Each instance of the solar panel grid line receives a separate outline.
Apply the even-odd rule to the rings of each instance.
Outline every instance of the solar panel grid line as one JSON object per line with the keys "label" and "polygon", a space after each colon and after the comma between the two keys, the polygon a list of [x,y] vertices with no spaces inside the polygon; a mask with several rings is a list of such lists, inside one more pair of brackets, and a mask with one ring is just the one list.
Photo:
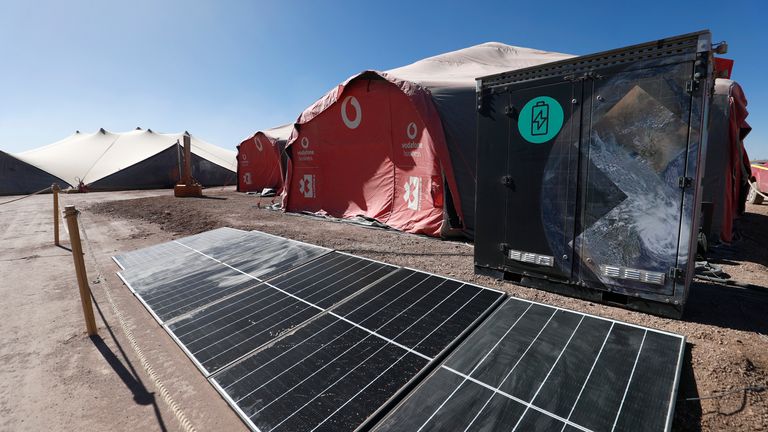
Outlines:
{"label": "solar panel grid line", "polygon": [[[158,312],[166,310],[175,310],[171,308],[189,303],[189,297],[193,294],[203,294],[203,296],[196,301],[199,305],[182,314],[183,315],[218,302],[242,292],[248,289],[255,287],[259,283],[243,281],[232,286],[233,290],[227,293],[222,296],[221,292],[230,289],[223,289],[219,286],[210,286],[209,281],[201,280],[187,286],[187,291],[180,293],[167,293],[175,295],[169,295],[162,300],[166,301],[162,306],[158,305],[159,302],[157,298],[147,299],[153,301],[151,302],[157,305],[153,308]],[[166,322],[180,318],[178,316],[166,319]]]}
{"label": "solar panel grid line", "polygon": [[[375,381],[386,373],[390,369],[388,368],[384,371],[346,402],[330,415],[322,422],[313,428],[310,432],[312,432],[334,415],[371,385]],[[432,331],[422,338],[420,342],[415,345],[416,347],[422,342],[426,340],[443,325],[452,318],[468,304],[478,296],[480,292],[478,291],[475,295],[460,308],[458,308],[438,326],[435,327]],[[462,286],[457,287],[451,295],[445,296],[441,302],[437,304],[425,314],[405,330],[401,333],[404,333],[431,312],[432,312],[439,306],[459,290]],[[407,353],[398,359],[398,362],[404,358]],[[390,367],[394,366],[394,362]]]}
{"label": "solar panel grid line", "polygon": [[[387,338],[344,317],[333,312],[331,312],[317,305],[273,285],[269,284],[268,285],[284,294],[296,299],[322,312],[327,312],[335,317],[372,334],[382,339],[388,340],[392,344],[408,351],[425,359],[431,359],[431,358],[414,350]],[[184,246],[208,258],[232,269],[246,276],[259,280],[258,278],[217,259],[209,256],[204,253],[182,244]]]}
{"label": "solar panel grid line", "polygon": [[[566,343],[560,351],[557,358],[550,368],[547,374],[540,384],[535,393],[531,399],[530,404],[532,405],[535,401],[541,390],[544,386],[547,380],[555,368],[565,352],[568,346],[584,320],[585,316],[583,314],[580,320],[576,327],[575,327]],[[530,408],[530,406],[528,406],[520,417],[512,430],[512,432],[516,431],[526,414]]]}
{"label": "solar panel grid line", "polygon": [[[188,246],[181,244],[184,246],[212,260],[236,271],[242,274],[252,278],[258,281],[262,282],[259,278],[234,267],[224,262],[210,256],[202,252]],[[306,304],[319,310],[324,311],[324,309],[318,306],[299,297],[285,291],[277,287],[270,285],[271,286],[284,294],[294,298]]]}
{"label": "solar panel grid line", "polygon": [[595,432],[592,430],[582,426],[562,417],[557,415],[526,401],[516,397],[502,390],[445,365],[441,365],[442,368],[463,378],[467,381],[469,381],[479,385],[499,395],[514,401],[528,408],[530,408],[556,420],[564,423],[563,428],[570,426],[584,432]]}
{"label": "solar panel grid line", "polygon": [[[283,279],[282,282],[304,275],[308,272],[314,270],[320,259],[328,255],[323,255],[307,262],[299,266],[284,273],[275,275],[264,281],[267,282],[280,278],[287,276],[287,279]],[[349,256],[344,259],[340,262],[347,262],[352,260],[353,256]],[[340,263],[335,263],[330,267],[333,268]],[[331,257],[332,260],[336,257]]]}
{"label": "solar panel grid line", "polygon": [[[184,314],[167,321],[165,322],[170,325],[176,324],[179,321],[189,318],[206,309],[226,301],[243,293],[248,290],[255,289],[261,285],[264,289],[260,291],[254,291],[251,296],[256,296],[268,290],[273,290],[270,286],[263,283],[257,283],[257,284],[243,290],[235,292],[210,303],[201,306]],[[175,327],[174,326],[174,331],[182,337],[189,333],[186,333],[179,334],[178,329],[189,326],[195,323],[193,320]],[[232,313],[238,312],[251,306],[246,305],[239,309],[234,310]],[[268,298],[277,294],[277,292],[265,297]],[[243,302],[251,298],[247,297],[242,300]],[[227,318],[224,316],[219,319]]]}
{"label": "solar panel grid line", "polygon": [[[251,314],[249,316],[257,314],[268,307],[273,306],[284,299],[282,299],[274,303],[266,305],[262,308],[255,311]],[[268,317],[280,312],[292,306],[290,303],[289,305],[267,316]],[[297,294],[312,287],[316,285],[319,281],[296,292]],[[225,315],[213,321],[208,323],[209,324],[223,319],[228,317],[230,315]],[[233,313],[240,311],[248,307],[247,305],[243,307],[232,312]],[[265,283],[265,287],[274,288],[274,286],[268,283]],[[357,273],[353,273],[339,280],[343,280]],[[329,276],[330,277],[346,269],[342,269]],[[328,298],[334,294],[329,294],[320,301]],[[329,287],[327,287],[322,289],[314,292],[317,293],[323,291],[323,290]],[[235,324],[237,322],[234,322],[227,325],[227,326]],[[195,342],[195,340],[189,342],[190,344]],[[202,338],[207,336],[205,335],[200,337]],[[322,279],[323,281],[329,277]],[[277,290],[275,294],[279,292]],[[185,335],[179,335],[180,337]],[[290,286],[295,286],[295,284]],[[174,331],[177,329],[175,327]],[[209,305],[204,306],[208,307]],[[271,297],[271,295],[267,297]]]}
{"label": "solar panel grid line", "polygon": [[[349,329],[343,333],[342,333],[327,343],[331,343],[335,341],[345,335],[354,328],[358,328],[370,333],[370,331],[360,326],[356,327],[353,326]],[[262,367],[267,365],[265,364],[259,368],[252,371],[249,374],[242,377],[239,379],[244,379],[249,375],[258,371]],[[316,336],[322,331],[333,325],[335,323],[331,323],[319,332],[315,333],[312,337]],[[362,304],[353,310],[352,312],[358,310],[371,301]],[[293,347],[289,350],[281,354],[281,356],[286,354],[300,345],[300,344]],[[311,353],[310,352],[310,356],[318,351],[323,348],[322,346]],[[338,319],[341,319],[341,317],[335,314],[328,314]],[[235,384],[239,380],[230,384],[227,388],[228,388]],[[276,357],[269,361],[273,361],[280,357]],[[391,342],[386,338],[379,336],[381,338]],[[300,342],[303,343],[310,339],[307,339]],[[377,312],[384,308],[383,307],[376,311]],[[351,324],[353,324],[347,321],[343,321]],[[430,357],[425,357],[428,359]],[[259,389],[255,389],[255,391]]]}
{"label": "solar panel grid line", "polygon": [[[499,338],[495,345],[491,349],[486,352],[485,356],[474,366],[469,375],[471,376],[490,355],[498,346],[504,338],[517,324],[532,306],[530,303],[528,307],[507,330],[501,338]],[[421,431],[424,427],[445,405],[459,390],[465,382],[463,382],[455,388],[449,395],[427,419],[420,427],[417,432]],[[499,311],[501,309],[497,309],[491,316],[495,316]],[[467,377],[465,377],[465,381],[469,378]],[[448,370],[453,371],[449,367]]]}
{"label": "solar panel grid line", "polygon": [[[607,332],[603,341],[600,349],[592,364],[589,372],[583,383],[581,388],[569,412],[567,419],[569,421],[585,389],[603,351],[607,343],[609,337],[615,325],[615,322],[612,322],[608,332]],[[566,425],[564,425],[560,432],[564,432]]]}
{"label": "solar panel grid line", "polygon": [[595,315],[589,313],[576,311],[531,300],[515,297],[509,297],[515,300],[538,305],[548,308],[556,309],[561,311],[575,313],[600,320],[612,323],[617,323],[621,325],[630,327],[645,331],[646,330],[680,339],[684,339],[684,337],[680,335],[662,330],[649,327],[645,327],[631,323],[616,320]]}
{"label": "solar panel grid line", "polygon": [[[278,314],[283,311],[296,305],[293,303],[289,303],[288,305],[278,310],[260,318],[258,321],[251,321],[251,325],[255,326],[273,316]],[[244,341],[226,350],[221,351],[219,355],[210,358],[216,358],[232,349],[233,349],[253,338],[271,329],[272,328],[267,328],[262,331],[253,335]],[[184,343],[190,345],[211,335],[213,333],[210,333]],[[214,341],[214,342],[198,349],[193,352],[198,353],[218,343],[218,341]],[[276,324],[280,324],[288,320],[301,313],[300,311],[296,313],[288,316]],[[215,331],[218,332],[223,330],[230,326],[239,323],[235,321]],[[269,307],[274,305],[274,303],[254,312],[247,317],[252,316]],[[246,329],[241,329],[231,334],[238,334]]]}
{"label": "solar panel grid line", "polygon": [[624,391],[621,402],[611,429],[611,432],[613,432],[615,429],[622,411],[623,406],[636,369],[637,367],[637,363],[640,357],[646,337],[648,332],[646,330],[643,335],[641,343],[634,361],[632,371],[629,378]]}
{"label": "solar panel grid line", "polygon": [[456,282],[470,286],[480,289],[494,292],[506,295],[508,294],[505,291],[501,290],[478,285],[477,284],[437,274],[431,272],[412,268],[403,266],[402,269],[421,273],[444,279],[450,281]]}
{"label": "solar panel grid line", "polygon": [[[387,346],[384,345],[368,357],[362,362],[354,368],[349,371],[319,393],[314,398],[307,402],[298,410],[294,414],[310,404],[318,397],[323,394],[337,384],[344,378],[366,362]],[[434,311],[439,305],[461,288],[459,285],[451,295],[447,296],[438,304],[432,307],[429,312],[410,325],[393,339],[395,339],[409,330],[414,326],[430,312]],[[355,396],[359,395],[362,391],[391,369],[397,363],[404,359],[408,352],[405,352],[401,357],[389,366],[374,379],[369,382],[365,387],[358,392]],[[339,411],[342,408],[348,404],[353,399],[350,399],[314,428],[313,431]],[[442,282],[427,293],[422,296],[423,299],[443,284]],[[426,336],[422,338],[420,342],[425,340],[441,326],[438,326]],[[408,309],[405,309],[387,322],[388,323],[403,314]],[[457,309],[450,317],[443,321],[443,324],[455,315],[461,309]],[[290,418],[290,416],[274,427],[275,429]],[[472,298],[473,299],[479,294],[479,290]],[[432,358],[427,358],[431,362],[435,360]]]}
{"label": "solar panel grid line", "polygon": [[[364,430],[364,426],[375,425],[378,420],[386,414],[387,410],[395,403],[403,399],[413,388],[417,384],[421,381],[423,377],[433,371],[436,363],[441,362],[461,343],[490,316],[498,311],[500,305],[506,299],[506,294],[500,291],[496,291],[501,295],[482,313],[476,317],[474,321],[458,334],[452,342],[445,347],[441,353],[434,357],[434,361],[426,367],[420,373],[413,377],[409,383],[393,395],[386,403],[381,406],[371,415],[366,423],[360,426],[357,430]],[[464,285],[473,286],[472,284],[466,284]]]}
{"label": "solar panel grid line", "polygon": [[257,233],[273,237],[282,240],[289,240],[289,241],[301,244],[315,248],[319,248],[323,249],[327,251],[333,251],[333,249],[325,247],[312,244],[299,240],[282,237],[277,235],[257,230],[246,231],[252,233]]}
{"label": "solar panel grid line", "polygon": [[[496,387],[500,389],[504,383],[515,370],[541,334],[546,328],[553,318],[557,311],[553,311],[548,320],[529,344],[526,349],[518,359],[502,380]],[[480,410],[472,421],[468,427],[473,423],[476,418],[480,415],[491,401],[493,397],[493,393],[486,401]],[[478,363],[478,367],[481,363]]]}

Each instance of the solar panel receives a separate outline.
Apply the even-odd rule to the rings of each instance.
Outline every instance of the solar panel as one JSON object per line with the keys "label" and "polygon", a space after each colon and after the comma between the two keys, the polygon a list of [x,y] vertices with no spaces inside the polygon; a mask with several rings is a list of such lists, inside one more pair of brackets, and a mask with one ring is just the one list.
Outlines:
{"label": "solar panel", "polygon": [[407,398],[377,426],[376,430],[404,430],[419,431],[442,430],[570,430],[591,431],[638,430],[669,430],[684,346],[684,337],[517,299],[510,298],[468,338]]}
{"label": "solar panel", "polygon": [[316,316],[335,304],[396,269],[392,266],[348,255],[333,252],[273,279],[201,308],[165,324],[169,331],[206,374],[212,373]]}
{"label": "solar panel", "polygon": [[505,296],[500,292],[408,269],[398,270],[288,335],[212,376],[211,380],[252,428],[260,430],[355,430],[367,422],[423,374],[466,333],[472,329]]}
{"label": "solar panel", "polygon": [[629,428],[660,431],[668,427],[684,343],[682,337],[517,299],[506,300],[501,292],[415,270],[395,266],[257,232],[221,229],[116,256],[122,279],[248,425],[255,430],[355,430],[374,426],[381,430],[619,430]]}
{"label": "solar panel", "polygon": [[237,292],[251,287],[275,274],[304,263],[331,252],[327,249],[258,232],[249,232],[228,228],[221,228],[215,230],[119,255],[113,258],[124,270],[118,273],[125,283],[140,299],[161,324],[208,304],[222,299]]}

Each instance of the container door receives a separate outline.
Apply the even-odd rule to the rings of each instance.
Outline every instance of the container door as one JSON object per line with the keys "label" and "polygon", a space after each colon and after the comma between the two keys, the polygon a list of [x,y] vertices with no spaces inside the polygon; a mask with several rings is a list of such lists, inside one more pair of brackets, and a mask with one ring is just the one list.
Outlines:
{"label": "container door", "polygon": [[532,86],[529,82],[511,91],[508,112],[511,119],[506,174],[501,180],[506,190],[505,251],[505,266],[514,272],[565,281],[571,279],[573,264],[573,239],[580,124],[581,83],[560,80],[551,81]]}
{"label": "container door", "polygon": [[677,264],[684,190],[691,112],[691,95],[686,92],[686,83],[692,75],[692,63],[684,63],[613,74],[601,72],[601,78],[589,81],[585,94],[590,96],[587,103],[581,161],[579,218],[577,222],[576,243],[578,254],[578,278],[590,287],[618,292],[632,293],[638,290],[668,295],[673,293],[674,283],[669,273]]}

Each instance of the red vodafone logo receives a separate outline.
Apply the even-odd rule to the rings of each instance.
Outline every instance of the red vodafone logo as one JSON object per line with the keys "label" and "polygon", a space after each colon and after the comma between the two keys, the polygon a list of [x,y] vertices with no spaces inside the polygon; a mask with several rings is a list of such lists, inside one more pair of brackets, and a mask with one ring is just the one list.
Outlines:
{"label": "red vodafone logo", "polygon": [[[356,129],[360,125],[362,117],[361,107],[359,101],[353,96],[348,96],[342,101],[341,112],[342,119],[345,125],[350,129]],[[348,104],[351,105],[354,110],[354,116],[351,120],[349,116],[348,117],[347,108]]]}

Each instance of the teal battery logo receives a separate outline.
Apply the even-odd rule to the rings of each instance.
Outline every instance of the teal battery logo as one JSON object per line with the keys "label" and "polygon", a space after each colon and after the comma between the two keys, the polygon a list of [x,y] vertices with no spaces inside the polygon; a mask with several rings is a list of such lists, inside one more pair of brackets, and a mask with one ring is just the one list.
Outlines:
{"label": "teal battery logo", "polygon": [[547,135],[549,115],[549,105],[544,101],[539,101],[531,107],[532,111],[531,132],[532,137],[533,136]]}
{"label": "teal battery logo", "polygon": [[548,96],[539,96],[528,101],[520,112],[518,119],[518,130],[523,138],[530,143],[539,144],[549,141],[555,137],[561,130],[564,120],[564,113],[562,108],[558,101]]}

